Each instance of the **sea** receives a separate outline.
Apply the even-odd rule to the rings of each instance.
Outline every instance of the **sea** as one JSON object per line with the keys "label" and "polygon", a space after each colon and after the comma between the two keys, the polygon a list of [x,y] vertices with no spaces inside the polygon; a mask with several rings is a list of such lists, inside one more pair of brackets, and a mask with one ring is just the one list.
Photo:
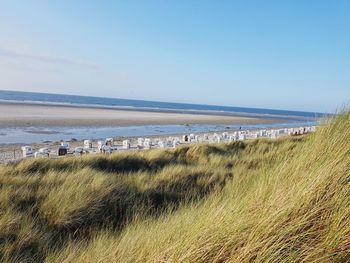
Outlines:
{"label": "sea", "polygon": [[292,116],[306,117],[315,118],[323,116],[325,113],[299,111],[253,108],[244,107],[222,106],[215,105],[195,104],[178,103],[140,100],[113,98],[101,97],[83,96],[71,95],[27,92],[0,90],[0,101],[13,102],[19,102],[53,104],[60,104],[84,106],[113,107],[143,109],[166,110],[174,110],[183,111],[187,110],[200,111],[208,111],[228,113],[241,113],[263,115]]}
{"label": "sea", "polygon": [[[187,112],[226,115],[249,116],[280,119],[279,123],[269,124],[239,125],[207,125],[203,124],[185,125],[153,125],[121,127],[43,127],[26,127],[10,128],[0,127],[0,144],[7,144],[20,143],[24,144],[46,142],[50,142],[63,140],[68,141],[74,139],[80,140],[85,139],[100,139],[108,137],[123,137],[168,135],[173,134],[221,131],[227,129],[254,129],[274,127],[290,127],[317,124],[317,119],[326,115],[322,113],[298,111],[253,108],[226,106],[166,102],[113,98],[56,94],[0,90],[0,102],[15,103],[22,103],[54,105],[63,105],[112,108],[125,109],[174,112]],[[292,117],[290,120],[286,121],[286,117]]]}

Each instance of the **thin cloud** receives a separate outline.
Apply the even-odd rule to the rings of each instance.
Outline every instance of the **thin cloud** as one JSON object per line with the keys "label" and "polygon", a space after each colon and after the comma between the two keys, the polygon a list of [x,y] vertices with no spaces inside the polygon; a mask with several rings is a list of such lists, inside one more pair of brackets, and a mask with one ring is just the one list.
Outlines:
{"label": "thin cloud", "polygon": [[17,51],[9,49],[1,48],[0,49],[0,57],[6,57],[12,59],[19,59],[32,60],[40,62],[55,64],[78,66],[95,69],[98,67],[96,64],[88,61],[82,60],[71,59],[63,57],[56,56],[52,56],[40,54],[34,54]]}

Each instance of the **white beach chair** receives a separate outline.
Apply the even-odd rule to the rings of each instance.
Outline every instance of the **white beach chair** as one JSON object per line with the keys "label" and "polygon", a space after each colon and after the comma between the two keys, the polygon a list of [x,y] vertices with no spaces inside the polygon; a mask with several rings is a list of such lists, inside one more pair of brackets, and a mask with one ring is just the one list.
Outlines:
{"label": "white beach chair", "polygon": [[123,143],[123,149],[130,149],[130,144],[131,146],[130,140],[123,140],[122,145]]}
{"label": "white beach chair", "polygon": [[144,145],[143,145],[145,149],[150,149],[152,144],[151,145],[151,140],[147,138],[144,140]]}
{"label": "white beach chair", "polygon": [[31,146],[22,146],[21,148],[22,150],[22,154],[23,158],[33,157],[34,153],[33,154],[33,150]]}
{"label": "white beach chair", "polygon": [[84,149],[91,149],[92,147],[92,141],[90,140],[84,140]]}

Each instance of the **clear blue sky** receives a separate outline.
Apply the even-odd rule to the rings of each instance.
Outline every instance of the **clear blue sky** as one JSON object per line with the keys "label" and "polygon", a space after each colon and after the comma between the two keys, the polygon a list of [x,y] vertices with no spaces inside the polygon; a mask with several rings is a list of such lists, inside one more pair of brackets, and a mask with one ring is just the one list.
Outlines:
{"label": "clear blue sky", "polygon": [[259,0],[165,1],[139,0],[112,1],[62,0],[53,1],[35,0],[0,0],[0,89],[72,94],[211,104],[314,111],[332,111],[350,101],[350,0],[299,0],[281,1]]}

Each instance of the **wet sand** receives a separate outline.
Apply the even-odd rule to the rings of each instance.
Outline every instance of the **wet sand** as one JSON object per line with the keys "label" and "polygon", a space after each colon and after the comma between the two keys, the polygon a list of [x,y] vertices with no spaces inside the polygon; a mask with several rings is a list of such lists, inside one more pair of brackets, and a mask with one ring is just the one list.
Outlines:
{"label": "wet sand", "polygon": [[199,112],[177,112],[130,110],[126,110],[106,108],[96,108],[69,106],[37,105],[29,104],[0,103],[0,128],[39,126],[120,126],[143,125],[180,124],[255,124],[280,122],[281,120],[271,118],[257,117],[235,116],[224,116],[219,114],[211,113],[206,114]]}

